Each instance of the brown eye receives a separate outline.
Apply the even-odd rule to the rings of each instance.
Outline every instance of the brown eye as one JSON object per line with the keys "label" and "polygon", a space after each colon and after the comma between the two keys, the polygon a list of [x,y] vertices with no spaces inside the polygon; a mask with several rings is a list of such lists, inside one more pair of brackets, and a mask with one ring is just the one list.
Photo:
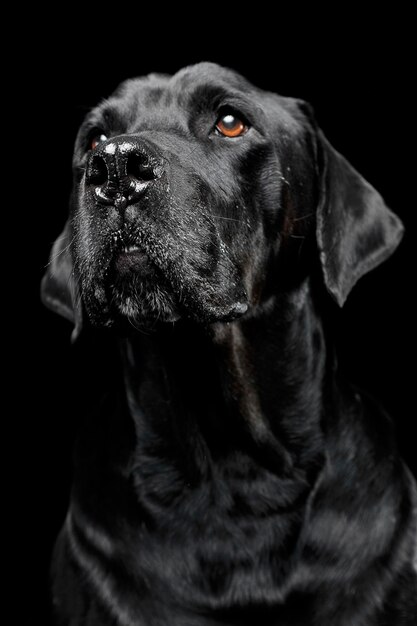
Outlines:
{"label": "brown eye", "polygon": [[221,116],[218,120],[216,124],[216,128],[218,132],[227,137],[232,138],[238,137],[244,134],[248,130],[248,126],[240,119],[233,114],[229,113],[228,114]]}
{"label": "brown eye", "polygon": [[101,143],[105,142],[108,138],[104,133],[103,134],[99,134],[95,136],[91,139],[90,145],[90,149],[93,150]]}

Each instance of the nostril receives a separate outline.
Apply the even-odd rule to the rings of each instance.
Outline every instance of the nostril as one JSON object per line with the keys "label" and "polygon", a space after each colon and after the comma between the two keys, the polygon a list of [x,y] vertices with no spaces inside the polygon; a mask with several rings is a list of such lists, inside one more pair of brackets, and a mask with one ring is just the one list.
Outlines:
{"label": "nostril", "polygon": [[146,157],[140,154],[136,153],[130,153],[127,160],[126,170],[126,174],[140,181],[150,181],[156,179],[156,174],[154,169]]}
{"label": "nostril", "polygon": [[93,155],[90,162],[87,175],[88,181],[91,184],[97,185],[101,185],[105,184],[108,180],[108,172],[107,167],[105,161],[102,156],[98,155]]}

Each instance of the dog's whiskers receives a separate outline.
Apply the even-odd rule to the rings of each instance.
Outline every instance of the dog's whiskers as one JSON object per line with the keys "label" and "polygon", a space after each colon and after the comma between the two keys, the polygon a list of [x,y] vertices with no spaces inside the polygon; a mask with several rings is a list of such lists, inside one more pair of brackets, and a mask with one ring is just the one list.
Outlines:
{"label": "dog's whiskers", "polygon": [[292,222],[297,222],[308,219],[310,217],[314,215],[314,213],[310,213],[300,217],[294,218],[291,219]]}
{"label": "dog's whiskers", "polygon": [[68,250],[74,241],[75,237],[75,235],[74,235],[68,245],[66,246],[55,255],[51,256],[50,260],[45,264],[44,269],[48,268],[51,264],[65,252]]}
{"label": "dog's whiskers", "polygon": [[245,221],[240,219],[233,218],[217,215],[213,215],[211,216],[218,219],[222,219],[228,221],[232,221],[238,223],[245,223]]}

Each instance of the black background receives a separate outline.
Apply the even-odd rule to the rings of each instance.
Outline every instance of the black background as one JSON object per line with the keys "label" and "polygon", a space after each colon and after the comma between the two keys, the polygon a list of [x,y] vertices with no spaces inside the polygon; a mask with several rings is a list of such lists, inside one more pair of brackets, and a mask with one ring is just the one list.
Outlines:
{"label": "black background", "polygon": [[69,493],[72,444],[77,423],[72,402],[75,362],[72,355],[69,324],[42,308],[38,298],[39,284],[52,243],[64,224],[70,190],[72,145],[79,125],[88,109],[104,96],[109,95],[122,79],[154,71],[173,72],[185,65],[207,59],[235,68],[260,87],[307,100],[314,105],[318,121],[328,138],[382,194],[390,207],[402,217],[408,234],[392,259],[366,277],[355,289],[341,313],[338,335],[340,359],[350,377],[381,399],[396,421],[402,453],[415,471],[417,466],[413,436],[414,408],[414,367],[409,364],[414,353],[415,281],[414,271],[415,175],[412,168],[415,106],[411,93],[414,81],[408,15],[375,15],[365,23],[362,15],[346,9],[320,17],[304,15],[302,9],[290,16],[271,17],[258,6],[256,15],[235,5],[203,9],[188,27],[184,21],[192,16],[167,15],[162,7],[158,13],[115,13],[87,23],[80,17],[77,26],[67,25],[65,13],[50,26],[41,23],[48,17],[37,14],[33,32],[23,39],[25,61],[18,75],[18,91],[10,91],[6,104],[18,110],[18,133],[13,128],[13,145],[19,151],[15,197],[23,197],[24,213],[17,211],[13,217],[13,229],[4,234],[13,246],[15,232],[22,233],[12,260],[12,330],[6,340],[14,338],[11,371],[12,419],[18,431],[10,445],[12,479],[16,476],[11,521],[20,531],[15,544],[16,587],[25,591],[15,610],[19,616],[15,623],[42,624],[48,563],[53,540],[64,518]]}

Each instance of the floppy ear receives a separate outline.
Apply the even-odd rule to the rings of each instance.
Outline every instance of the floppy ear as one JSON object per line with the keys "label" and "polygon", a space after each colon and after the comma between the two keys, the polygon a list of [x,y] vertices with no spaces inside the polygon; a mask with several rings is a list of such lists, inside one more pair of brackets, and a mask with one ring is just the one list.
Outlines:
{"label": "floppy ear", "polygon": [[339,305],[343,305],[349,293],[359,278],[380,264],[392,254],[398,245],[403,235],[403,225],[399,218],[388,209],[379,193],[331,146],[322,133],[318,130],[318,151],[321,189],[317,217],[316,232],[321,264],[326,288]]}
{"label": "floppy ear", "polygon": [[42,280],[41,287],[41,297],[42,301],[49,309],[62,316],[74,324],[74,329],[71,337],[74,342],[81,331],[82,323],[82,309],[79,295],[73,273],[73,265],[71,251],[71,241],[70,228],[68,222],[61,234],[54,243],[45,275]]}

